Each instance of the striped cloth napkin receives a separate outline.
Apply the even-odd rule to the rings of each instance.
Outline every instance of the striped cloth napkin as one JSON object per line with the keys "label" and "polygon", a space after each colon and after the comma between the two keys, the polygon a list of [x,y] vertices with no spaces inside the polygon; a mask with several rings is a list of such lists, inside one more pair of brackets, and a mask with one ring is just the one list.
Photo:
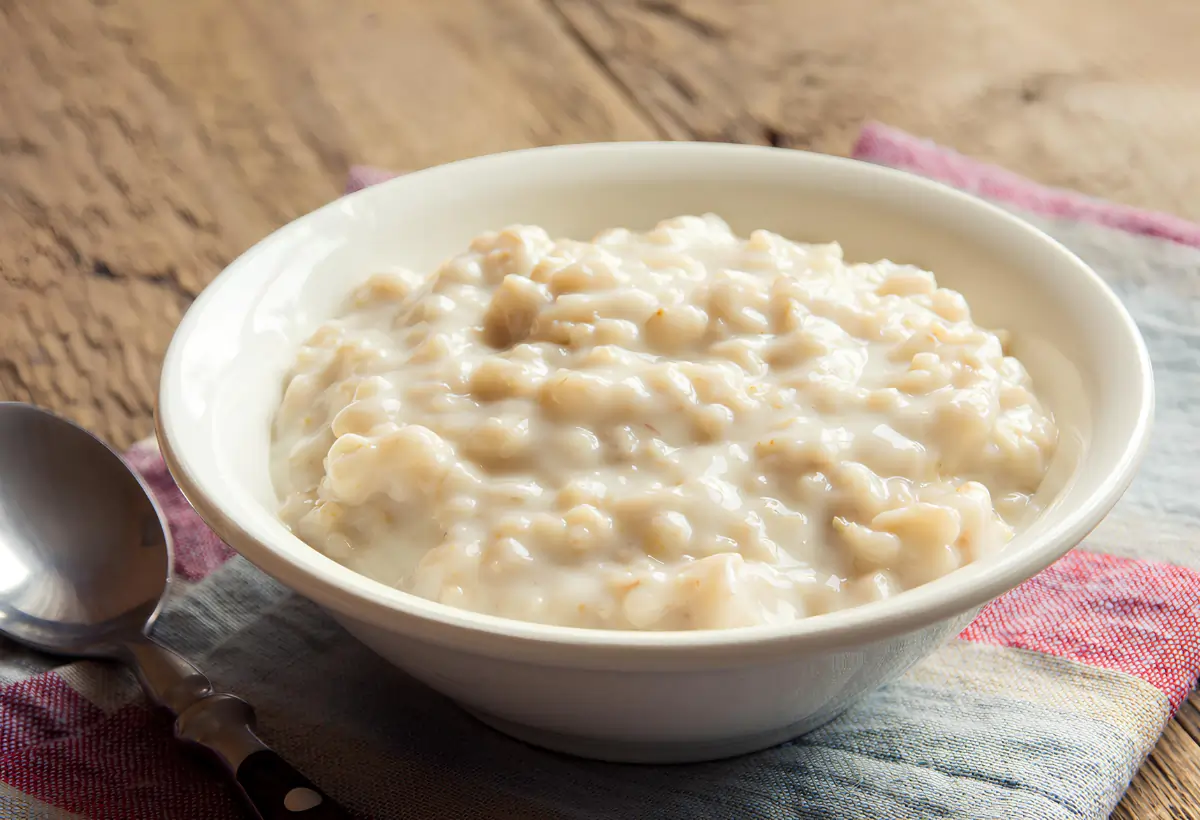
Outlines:
{"label": "striped cloth napkin", "polygon": [[[155,634],[202,666],[219,684],[256,704],[265,739],[360,816],[374,818],[731,818],[1101,818],[1109,814],[1200,670],[1200,556],[1189,545],[1200,530],[1200,436],[1188,416],[1200,403],[1200,226],[1043,187],[885,127],[870,125],[857,143],[856,156],[930,176],[1001,203],[1048,230],[1094,266],[1122,296],[1146,335],[1158,377],[1159,414],[1154,441],[1142,472],[1124,500],[1087,543],[1026,584],[989,605],[957,640],[829,725],[775,749],[729,761],[674,767],[617,766],[577,760],[531,748],[488,729],[361,647],[316,608],[265,577],[219,541],[183,501],[152,444],[135,446],[128,458],[146,477],[168,514],[177,546],[178,589]],[[0,642],[0,818],[223,819],[249,816],[221,775],[172,740],[168,717],[148,707],[129,674],[94,662],[62,664]],[[387,175],[362,169],[350,183],[353,190]]]}

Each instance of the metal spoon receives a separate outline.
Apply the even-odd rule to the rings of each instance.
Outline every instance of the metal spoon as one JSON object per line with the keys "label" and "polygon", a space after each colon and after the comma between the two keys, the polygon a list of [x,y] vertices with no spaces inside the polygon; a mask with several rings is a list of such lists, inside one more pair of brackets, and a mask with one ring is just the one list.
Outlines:
{"label": "metal spoon", "polygon": [[141,481],[115,452],[84,430],[48,412],[24,403],[0,403],[0,633],[34,649],[59,655],[117,660],[132,667],[149,697],[175,714],[175,736],[210,750],[228,768],[260,817],[269,820],[303,817],[312,820],[340,820],[351,816],[260,741],[253,731],[254,715],[251,706],[232,695],[215,692],[209,679],[185,659],[155,643],[147,634],[160,611],[171,582],[172,543],[162,515]]}

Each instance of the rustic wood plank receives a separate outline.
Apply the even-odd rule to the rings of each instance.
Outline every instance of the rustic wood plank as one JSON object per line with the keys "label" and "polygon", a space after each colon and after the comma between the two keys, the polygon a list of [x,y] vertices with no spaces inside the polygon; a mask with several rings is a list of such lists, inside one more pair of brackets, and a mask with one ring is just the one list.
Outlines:
{"label": "rustic wood plank", "polygon": [[412,168],[477,154],[555,142],[652,137],[657,133],[565,31],[562,20],[538,0],[464,0],[332,3],[311,0],[274,4],[211,0],[175,4],[149,0],[57,0],[53,3],[0,3],[0,112],[0,398],[35,401],[64,412],[122,447],[149,433],[159,361],[171,332],[190,300],[231,258],[274,228],[337,195],[351,161]]}
{"label": "rustic wood plank", "polygon": [[1197,742],[1197,696],[1193,695],[1190,701],[1183,706],[1178,716],[1167,727],[1161,740],[1135,777],[1124,799],[1113,816],[1117,820],[1151,820],[1200,817],[1200,746]]}
{"label": "rustic wood plank", "polygon": [[834,3],[775,0],[552,0],[580,39],[585,39],[625,88],[671,137],[779,144],[845,154],[865,118],[881,120],[1049,183],[1200,219],[1200,157],[1194,136],[1200,129],[1200,54],[1191,43],[1200,26],[1200,4],[1190,0],[1157,0],[1148,7],[1119,0],[1048,2],[1041,0],[914,0],[902,3],[856,0]]}

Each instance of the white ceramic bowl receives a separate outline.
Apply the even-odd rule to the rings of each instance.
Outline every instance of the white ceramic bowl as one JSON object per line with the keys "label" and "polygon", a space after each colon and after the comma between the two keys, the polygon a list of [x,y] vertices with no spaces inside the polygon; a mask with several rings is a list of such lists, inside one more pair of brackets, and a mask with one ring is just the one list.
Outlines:
{"label": "white ceramic bowl", "polygon": [[[158,409],[158,435],[170,469],[190,502],[221,537],[265,572],[320,605],[371,649],[502,730],[544,746],[592,757],[631,761],[683,761],[720,757],[767,747],[813,728],[901,672],[959,631],[983,603],[1024,581],[1075,546],[1113,506],[1133,475],[1151,427],[1154,384],[1146,350],[1132,319],[1098,276],[1069,251],[1031,226],[989,204],[918,177],[853,161],[789,150],[717,144],[629,143],[545,148],[477,158],[414,173],[331,203],[275,232],[236,260],[199,297],[182,321],[165,358]],[[553,234],[584,238],[613,225],[646,229],[664,217],[712,211],[742,233],[763,227],[801,241],[841,241],[850,260],[871,261],[884,257],[928,267],[943,284],[963,291],[982,325],[1009,328],[1039,390],[1057,414],[1065,436],[1048,484],[1049,507],[1001,553],[889,600],[780,626],[668,633],[612,632],[524,623],[450,608],[385,586],[335,563],[294,537],[276,517],[277,498],[268,476],[268,433],[287,369],[302,338],[337,310],[348,291],[376,268],[397,264],[428,271],[480,232],[518,222],[541,224]]]}

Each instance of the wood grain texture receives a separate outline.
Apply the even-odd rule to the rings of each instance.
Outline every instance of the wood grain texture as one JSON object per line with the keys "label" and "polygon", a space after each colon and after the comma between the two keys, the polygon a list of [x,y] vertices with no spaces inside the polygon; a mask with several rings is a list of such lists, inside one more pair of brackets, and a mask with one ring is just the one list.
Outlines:
{"label": "wood grain texture", "polygon": [[[274,228],[336,196],[351,162],[414,168],[487,152],[551,143],[660,137],[754,142],[847,153],[863,119],[879,119],[1052,184],[1200,219],[1200,53],[1192,43],[1200,22],[1196,0],[1008,0],[911,0],[907,2],[784,0],[424,0],[258,3],[233,0],[0,0],[0,398],[34,401],[61,411],[123,447],[149,432],[159,359],[186,305],[229,260]],[[1115,815],[1123,820],[1200,817],[1200,715],[1194,698],[1170,727]]]}
{"label": "wood grain texture", "polygon": [[629,95],[670,137],[767,143],[846,154],[864,118],[880,120],[1052,184],[1200,219],[1200,157],[1195,136],[1200,126],[1200,55],[1189,43],[1200,27],[1200,4],[1192,0],[1160,0],[1140,5],[1121,0],[916,0],[888,3],[866,0],[824,3],[807,0],[552,0],[577,35],[591,45]]}
{"label": "wood grain texture", "polygon": [[535,0],[456,0],[337,4],[315,0],[275,3],[56,0],[52,3],[6,2],[0,2],[0,237],[0,398],[35,401],[62,411],[122,447],[149,433],[159,361],[171,332],[189,302],[226,263],[266,233],[338,195],[351,161],[414,168],[476,154],[556,142],[653,137],[654,131],[612,86],[605,73],[564,31],[562,21]]}
{"label": "wood grain texture", "polygon": [[1196,744],[1200,737],[1200,712],[1197,708],[1198,698],[1194,694],[1190,701],[1185,703],[1176,717],[1167,727],[1155,750],[1138,772],[1128,792],[1113,817],[1122,820],[1170,820],[1200,817],[1200,747]]}

